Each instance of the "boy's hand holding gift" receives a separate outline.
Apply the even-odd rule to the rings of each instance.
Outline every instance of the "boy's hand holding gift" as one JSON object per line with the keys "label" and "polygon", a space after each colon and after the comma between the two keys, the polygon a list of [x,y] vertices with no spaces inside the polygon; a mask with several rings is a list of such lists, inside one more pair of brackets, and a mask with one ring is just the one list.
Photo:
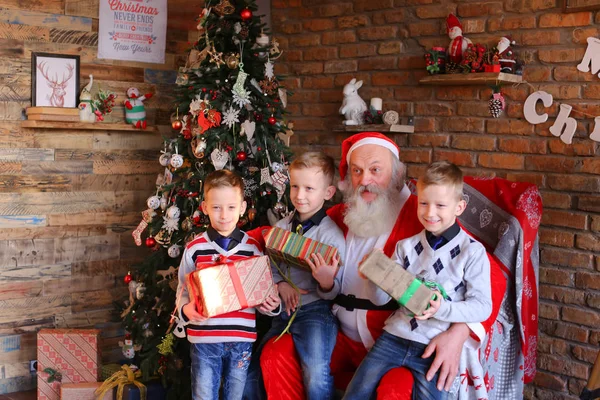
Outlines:
{"label": "boy's hand holding gift", "polygon": [[280,296],[276,292],[268,295],[268,297],[266,298],[264,303],[260,304],[257,308],[258,311],[264,314],[270,313],[271,312],[280,306],[281,302]]}
{"label": "boy's hand holding gift", "polygon": [[190,302],[183,306],[182,311],[187,318],[192,321],[204,321],[208,319],[208,318],[199,313],[197,309],[202,306],[197,304],[195,296],[190,296]]}
{"label": "boy's hand holding gift", "polygon": [[309,291],[302,289],[295,290],[288,282],[283,281],[278,284],[278,288],[281,298],[285,304],[285,310],[288,316],[298,307],[300,295],[303,294],[307,294]]}
{"label": "boy's hand holding gift", "polygon": [[312,261],[309,259],[306,260],[312,271],[312,275],[323,291],[330,291],[334,285],[334,279],[339,269],[339,256],[336,252],[332,258],[332,263],[328,264],[321,253],[316,253],[311,254]]}
{"label": "boy's hand holding gift", "polygon": [[434,317],[435,314],[439,309],[443,300],[443,296],[441,292],[436,290],[432,292],[436,295],[429,301],[429,306],[421,315],[415,316],[415,319],[420,320],[426,320],[430,318]]}

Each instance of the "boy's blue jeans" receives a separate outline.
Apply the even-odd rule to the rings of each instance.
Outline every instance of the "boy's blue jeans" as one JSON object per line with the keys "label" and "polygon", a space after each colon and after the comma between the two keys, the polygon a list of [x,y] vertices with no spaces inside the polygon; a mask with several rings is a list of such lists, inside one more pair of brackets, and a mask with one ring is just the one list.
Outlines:
{"label": "boy's blue jeans", "polygon": [[[333,399],[335,389],[329,366],[332,352],[335,345],[337,334],[337,323],[331,312],[331,303],[324,300],[318,300],[307,305],[301,306],[290,328],[295,347],[299,357],[307,399],[312,400],[326,400]],[[260,345],[255,352],[248,374],[248,378],[244,395],[245,400],[261,400],[266,398],[260,365],[260,356],[263,347],[270,339],[279,335],[285,328],[292,314],[288,316],[283,310],[280,315],[274,318],[271,328],[263,338]]]}
{"label": "boy's blue jeans", "polygon": [[345,392],[344,400],[359,400],[376,399],[376,389],[382,377],[391,369],[402,366],[410,369],[414,377],[414,382],[412,400],[446,400],[449,392],[437,390],[438,372],[429,383],[425,377],[432,363],[434,356],[425,359],[421,358],[427,345],[401,338],[384,331],[361,363]]}
{"label": "boy's blue jeans", "polygon": [[227,342],[225,343],[203,343],[191,344],[190,354],[191,358],[192,394],[194,400],[218,400],[222,377],[223,381],[223,400],[240,400],[243,394],[252,352],[252,342]]}

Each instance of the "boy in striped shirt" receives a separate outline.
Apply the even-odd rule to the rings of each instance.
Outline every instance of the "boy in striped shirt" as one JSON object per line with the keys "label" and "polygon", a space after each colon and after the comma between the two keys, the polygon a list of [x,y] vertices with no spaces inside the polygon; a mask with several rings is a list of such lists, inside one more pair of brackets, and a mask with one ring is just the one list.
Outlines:
{"label": "boy in striped shirt", "polygon": [[[246,209],[246,203],[243,198],[244,189],[242,178],[229,170],[220,170],[207,175],[204,184],[204,200],[201,206],[204,213],[209,216],[211,225],[206,232],[197,237],[186,246],[179,269],[179,287],[180,299],[177,306],[181,317],[187,324],[187,337],[191,344],[191,355],[192,395],[194,400],[219,400],[219,390],[223,379],[223,398],[227,400],[238,400],[242,398],[251,356],[252,344],[256,339],[255,308],[249,308],[209,318],[205,317],[199,313],[194,298],[189,296],[185,277],[195,270],[198,263],[214,264],[218,258],[225,258],[230,262],[250,257],[262,255],[258,243],[236,227],[239,219]],[[279,295],[273,294],[258,308],[259,312],[269,315],[278,315],[280,310]]]}

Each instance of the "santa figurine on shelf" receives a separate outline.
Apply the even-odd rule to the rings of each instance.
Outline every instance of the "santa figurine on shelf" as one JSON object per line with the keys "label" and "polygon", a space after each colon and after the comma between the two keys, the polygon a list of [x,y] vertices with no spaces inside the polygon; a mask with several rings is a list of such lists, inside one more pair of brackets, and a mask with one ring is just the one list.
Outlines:
{"label": "santa figurine on shelf", "polygon": [[510,36],[500,38],[497,48],[499,60],[501,67],[501,72],[511,73],[515,72],[516,61],[514,53],[512,47],[517,43],[513,40],[511,40]]}
{"label": "santa figurine on shelf", "polygon": [[465,38],[462,33],[462,26],[460,22],[457,17],[453,14],[449,14],[446,21],[447,25],[447,31],[448,35],[451,40],[450,44],[448,48],[448,61],[459,64],[462,60],[463,54],[466,49],[467,49],[468,45],[473,43],[469,39]]}

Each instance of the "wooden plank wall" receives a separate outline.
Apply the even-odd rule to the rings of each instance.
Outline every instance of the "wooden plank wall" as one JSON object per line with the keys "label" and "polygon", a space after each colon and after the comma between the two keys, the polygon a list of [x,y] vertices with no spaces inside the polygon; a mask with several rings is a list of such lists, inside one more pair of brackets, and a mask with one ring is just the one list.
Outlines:
{"label": "wooden plank wall", "polygon": [[[140,220],[145,201],[152,191],[159,168],[158,159],[163,135],[171,135],[169,116],[177,67],[181,65],[190,40],[195,40],[195,17],[203,7],[201,1],[168,0],[169,18],[167,37],[166,62],[162,65],[97,59],[98,25],[98,0],[0,0],[0,394],[35,388],[35,376],[29,373],[29,361],[36,358],[35,334],[41,327],[95,327],[104,329],[103,358],[105,362],[118,360],[120,353],[116,343],[122,334],[117,324],[109,323],[113,300],[127,294],[122,279],[130,265],[144,256],[147,250],[133,246],[131,232]],[[122,100],[127,87],[136,86],[144,93],[153,92],[155,97],[145,102],[150,124],[160,126],[157,133],[101,131],[71,131],[20,128],[24,108],[31,102],[31,52],[43,52],[81,55],[81,87],[87,83],[89,73],[94,75],[94,91],[99,87],[117,92]],[[116,107],[108,121],[124,121],[123,107]]]}

